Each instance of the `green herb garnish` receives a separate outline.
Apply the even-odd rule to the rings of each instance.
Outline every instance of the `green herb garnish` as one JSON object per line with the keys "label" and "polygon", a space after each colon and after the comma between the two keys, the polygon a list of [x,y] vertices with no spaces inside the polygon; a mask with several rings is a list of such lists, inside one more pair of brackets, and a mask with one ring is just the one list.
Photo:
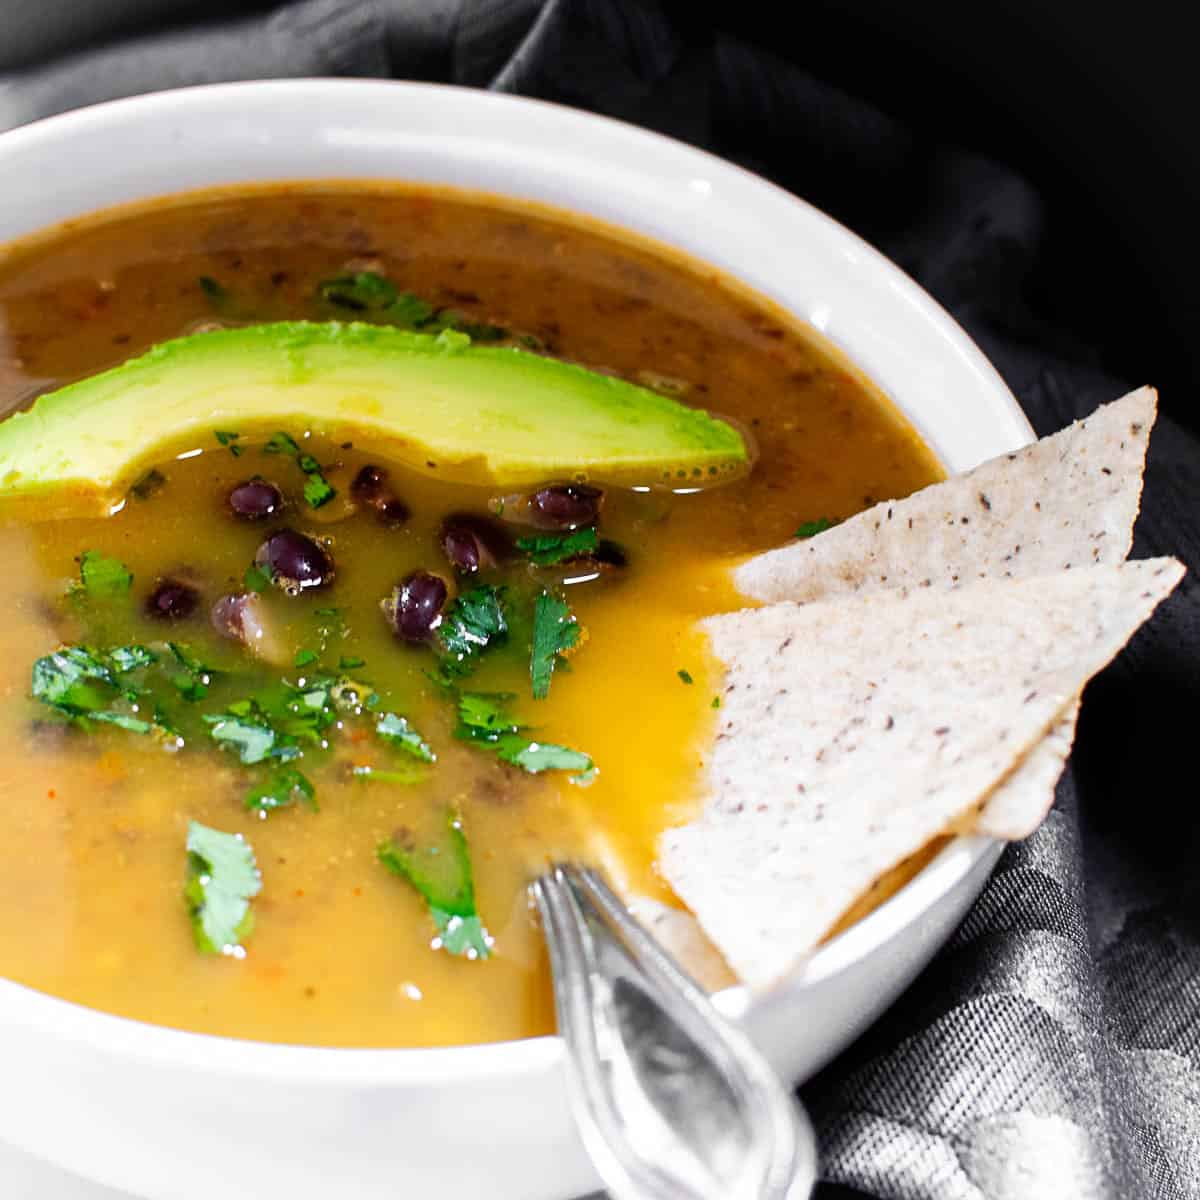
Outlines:
{"label": "green herb garnish", "polygon": [[470,855],[459,817],[449,813],[444,836],[437,843],[424,846],[415,846],[405,831],[378,845],[377,856],[381,864],[394,874],[408,882],[425,900],[437,929],[441,946],[450,953],[474,960],[488,958],[493,940],[483,925],[476,908]]}
{"label": "green herb garnish", "polygon": [[516,539],[516,547],[526,554],[535,565],[543,566],[552,565],[588,554],[595,550],[598,544],[598,536],[595,527],[585,527],[568,533],[556,534],[543,534]]}
{"label": "green herb garnish", "polygon": [[578,644],[580,628],[567,602],[545,590],[535,601],[530,669],[533,698],[544,699],[548,696],[552,676],[560,655]]}
{"label": "green herb garnish", "polygon": [[252,564],[246,570],[243,577],[243,585],[249,592],[262,593],[271,585],[271,574],[256,564]]}
{"label": "green herb garnish", "polygon": [[421,736],[409,723],[406,718],[390,712],[381,715],[376,722],[375,729],[376,736],[388,744],[393,745],[424,762],[431,763],[437,759],[430,747]]}
{"label": "green herb garnish", "polygon": [[80,581],[78,588],[88,597],[94,599],[115,599],[128,593],[134,576],[120,559],[106,557],[97,551],[87,550],[82,553],[79,559],[80,569]]}
{"label": "green herb garnish", "polygon": [[302,451],[296,441],[287,432],[276,432],[263,447],[265,453],[284,454],[295,458],[299,467],[306,477],[303,489],[304,498],[311,508],[316,509],[322,507],[337,495],[336,489],[331,486],[325,478],[321,466],[313,456]]}
{"label": "green herb garnish", "polygon": [[365,666],[365,660],[357,656],[341,656],[339,660],[338,666],[340,670],[354,670]]}
{"label": "green herb garnish", "polygon": [[216,672],[190,654],[184,646],[174,642],[166,643],[173,658],[183,670],[172,677],[172,682],[186,701],[197,702],[207,696],[212,677]]}
{"label": "green herb garnish", "polygon": [[249,765],[261,762],[274,755],[277,747],[277,734],[273,727],[256,716],[242,715],[232,712],[220,714],[206,714],[203,719],[210,727],[210,736],[223,747],[237,753],[242,763]]}
{"label": "green herb garnish", "polygon": [[678,669],[677,674],[681,681],[686,685],[691,685],[695,682],[692,676],[686,669]]}
{"label": "green herb garnish", "polygon": [[302,649],[295,655],[294,662],[294,666],[299,669],[316,662],[318,658],[317,652],[309,649]]}
{"label": "green herb garnish", "polygon": [[714,695],[710,706],[714,709],[719,709],[722,703],[720,695]]}
{"label": "green herb garnish", "polygon": [[802,523],[792,537],[799,539],[805,539],[810,538],[831,528],[839,522],[825,517]]}
{"label": "green herb garnish", "polygon": [[571,782],[588,783],[595,772],[594,764],[588,755],[556,744],[539,741],[528,736],[529,728],[514,721],[507,709],[513,695],[505,693],[462,693],[457,700],[459,721],[454,736],[495,753],[502,760],[533,775],[549,769],[577,771]]}
{"label": "green herb garnish", "polygon": [[261,891],[261,878],[252,849],[242,836],[218,831],[193,821],[189,825],[187,841],[187,877],[184,894],[192,922],[197,947],[202,951],[240,958],[246,956],[241,941],[250,935],[254,923],[249,901]]}
{"label": "green herb garnish", "polygon": [[137,704],[142,697],[142,689],[123,678],[126,674],[149,666],[157,661],[156,656],[143,646],[117,647],[107,654],[86,646],[66,646],[34,662],[31,674],[31,689],[33,697],[80,727],[87,728],[91,721],[111,724],[135,733],[150,733],[160,726],[158,720],[152,721],[112,706],[119,703]]}
{"label": "green herb garnish", "polygon": [[426,778],[427,772],[413,763],[400,769],[380,768],[368,765],[353,765],[351,774],[357,779],[369,782],[373,781],[399,784],[407,786],[420,782]]}
{"label": "green herb garnish", "polygon": [[481,655],[507,637],[508,629],[503,607],[503,591],[491,585],[480,585],[457,597],[446,610],[438,633],[445,652],[440,665],[440,674],[444,680],[465,676],[473,671]]}
{"label": "green herb garnish", "polygon": [[231,453],[234,457],[240,456],[242,452],[242,447],[237,444],[240,434],[236,432],[222,431],[214,431],[214,435],[219,444],[230,449]]}
{"label": "green herb garnish", "polygon": [[245,798],[245,806],[248,810],[265,813],[300,803],[314,811],[318,808],[312,783],[295,767],[283,766],[274,770],[267,779],[251,787]]}

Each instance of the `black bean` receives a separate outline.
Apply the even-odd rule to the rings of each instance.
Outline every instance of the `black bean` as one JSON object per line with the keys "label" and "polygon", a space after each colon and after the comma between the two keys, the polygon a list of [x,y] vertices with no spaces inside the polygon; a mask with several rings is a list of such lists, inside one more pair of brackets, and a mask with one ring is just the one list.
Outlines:
{"label": "black bean", "polygon": [[397,498],[391,498],[375,506],[380,523],[390,527],[398,527],[407,522],[411,514],[406,504]]}
{"label": "black bean", "polygon": [[366,465],[357,474],[351,485],[351,494],[357,500],[368,503],[382,498],[387,477],[387,471],[373,465]]}
{"label": "black bean", "polygon": [[274,484],[262,479],[252,479],[239,484],[232,489],[228,497],[229,508],[235,517],[248,521],[256,521],[265,519],[276,514],[282,506],[283,498],[280,489]]}
{"label": "black bean", "polygon": [[423,570],[417,570],[405,578],[382,603],[382,608],[395,634],[406,641],[417,642],[428,641],[441,621],[441,615],[448,593],[445,581],[439,577]]}
{"label": "black bean", "polygon": [[177,620],[187,618],[195,611],[199,598],[197,589],[188,584],[175,580],[163,580],[147,598],[145,609],[148,616],[168,620]]}
{"label": "black bean", "polygon": [[559,484],[547,486],[533,493],[529,500],[532,513],[540,522],[556,528],[569,530],[594,523],[599,515],[604,495],[601,489],[585,484]]}
{"label": "black bean", "polygon": [[326,550],[311,538],[291,529],[283,529],[272,535],[261,544],[255,556],[256,564],[269,572],[273,580],[288,592],[321,587],[332,581],[334,570],[333,560]]}
{"label": "black bean", "polygon": [[509,557],[511,550],[511,542],[507,533],[499,523],[485,516],[461,513],[449,515],[443,523],[440,540],[443,550],[451,565],[458,570],[469,573],[494,567]]}

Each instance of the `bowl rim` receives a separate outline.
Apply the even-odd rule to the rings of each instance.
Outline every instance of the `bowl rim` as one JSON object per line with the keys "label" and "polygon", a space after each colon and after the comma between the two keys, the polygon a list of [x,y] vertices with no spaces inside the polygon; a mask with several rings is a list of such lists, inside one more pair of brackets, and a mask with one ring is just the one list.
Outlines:
{"label": "bowl rim", "polygon": [[[560,1061],[563,1051],[557,1034],[492,1043],[410,1048],[331,1047],[266,1042],[189,1031],[111,1014],[0,977],[0,1023],[19,1023],[67,1042],[85,1043],[108,1054],[208,1073],[336,1085],[445,1084],[448,1075],[465,1082],[540,1074]],[[312,77],[286,80],[254,80],[177,88],[94,104],[0,132],[0,163],[9,153],[51,148],[58,137],[187,106],[258,96],[270,98],[360,92],[364,102],[408,91],[419,99],[453,92],[460,103],[493,106],[511,113],[540,112],[621,138],[633,149],[674,159],[718,176],[741,189],[779,198],[806,211],[807,219],[881,275],[924,320],[936,326],[940,336],[1009,410],[1011,450],[1034,439],[1033,429],[997,370],[953,317],[897,265],[856,234],[797,195],[718,155],[624,121],[547,101],[448,84],[395,80]],[[998,858],[1002,843],[983,836],[957,836],[886,902],[811,954],[771,990],[752,997],[743,985],[724,989],[713,998],[722,1011],[737,1020],[847,971],[916,922],[981,863]],[[325,173],[293,178],[299,182],[368,176]],[[176,192],[154,192],[141,198],[186,194],[189,187]],[[930,441],[929,435],[909,412],[903,414]],[[51,227],[64,218],[54,217],[38,228]],[[286,176],[263,175],[263,180],[283,181]]]}

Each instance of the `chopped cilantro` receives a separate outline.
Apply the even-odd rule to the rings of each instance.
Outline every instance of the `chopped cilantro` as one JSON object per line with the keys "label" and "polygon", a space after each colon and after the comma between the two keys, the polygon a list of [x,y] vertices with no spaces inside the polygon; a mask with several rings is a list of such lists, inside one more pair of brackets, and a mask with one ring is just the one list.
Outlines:
{"label": "chopped cilantro", "polygon": [[386,308],[398,299],[397,289],[384,275],[370,270],[335,277],[321,282],[317,287],[317,295],[329,304],[356,312],[376,311]]}
{"label": "chopped cilantro", "polygon": [[544,699],[548,696],[552,675],[560,655],[578,644],[580,628],[567,603],[559,597],[544,590],[535,602],[530,670],[533,698]]}
{"label": "chopped cilantro", "polygon": [[285,454],[296,456],[300,455],[300,448],[293,438],[285,432],[277,432],[266,442],[263,448],[264,453],[275,454]]}
{"label": "chopped cilantro", "polygon": [[338,666],[340,670],[354,670],[365,666],[365,660],[357,656],[341,656],[339,660]]}
{"label": "chopped cilantro", "polygon": [[295,458],[299,467],[306,477],[303,492],[306,501],[312,509],[320,508],[334,498],[338,492],[325,479],[321,466],[312,455],[302,452],[296,441],[287,432],[276,432],[263,447],[266,453],[285,454]]}
{"label": "chopped cilantro", "polygon": [[221,446],[228,447],[234,457],[240,456],[242,452],[242,447],[237,444],[240,434],[235,432],[221,431],[214,431],[214,436]]}
{"label": "chopped cilantro", "polygon": [[136,499],[144,501],[149,499],[165,486],[167,479],[159,470],[152,468],[139,477],[131,486],[129,491]]}
{"label": "chopped cilantro", "polygon": [[445,653],[439,669],[443,679],[465,676],[473,671],[481,654],[507,637],[508,627],[504,612],[502,590],[490,585],[480,585],[461,595],[446,609],[439,631],[440,640]]}
{"label": "chopped cilantro", "polygon": [[832,519],[823,517],[818,519],[802,523],[792,536],[798,539],[808,539],[831,528],[839,522]]}
{"label": "chopped cilantro", "polygon": [[424,762],[432,763],[437,759],[431,748],[404,717],[389,712],[381,715],[375,724],[375,733],[382,740],[401,749]]}
{"label": "chopped cilantro", "polygon": [[425,900],[438,932],[441,945],[450,953],[474,960],[488,958],[493,940],[483,925],[476,908],[470,854],[460,821],[454,814],[449,814],[444,836],[435,844],[419,847],[412,844],[408,835],[402,832],[383,842],[377,847],[377,857],[384,867],[410,884]]}
{"label": "chopped cilantro", "polygon": [[303,493],[305,500],[311,508],[316,509],[321,507],[335,497],[337,491],[328,482],[318,468],[315,472],[309,473],[303,488]]}
{"label": "chopped cilantro", "polygon": [[714,695],[710,706],[714,709],[719,709],[722,703],[720,695]]}
{"label": "chopped cilantro", "polygon": [[196,944],[201,951],[242,958],[245,952],[240,943],[252,932],[253,920],[249,901],[261,891],[261,878],[252,849],[241,835],[221,832],[191,820],[187,840],[187,878],[184,895],[192,921]]}
{"label": "chopped cilantro", "polygon": [[493,752],[502,760],[533,774],[550,769],[572,770],[580,773],[572,778],[572,782],[588,783],[596,768],[588,755],[556,744],[537,741],[527,736],[528,727],[516,723],[507,711],[511,694],[462,693],[458,699],[459,723],[455,730],[455,736]]}
{"label": "chopped cilantro", "polygon": [[413,293],[400,291],[387,277],[376,271],[363,271],[327,279],[317,284],[317,295],[326,304],[361,315],[365,320],[428,333],[458,333],[471,340],[489,341],[508,337],[508,329],[493,324],[471,321],[461,313],[449,308],[438,309]]}
{"label": "chopped cilantro", "polygon": [[246,809],[264,814],[271,811],[301,803],[315,812],[318,808],[312,783],[296,767],[282,766],[273,770],[267,779],[252,786],[246,795],[245,802]]}
{"label": "chopped cilantro", "polygon": [[242,763],[249,765],[260,762],[269,757],[276,748],[277,735],[273,727],[259,719],[230,712],[225,714],[205,715],[204,720],[210,727],[210,736],[221,745],[237,753]]}
{"label": "chopped cilantro", "polygon": [[135,670],[149,667],[157,661],[157,656],[145,646],[135,644],[115,648],[107,653],[107,659],[114,672],[122,674]]}
{"label": "chopped cilantro", "polygon": [[256,564],[252,564],[246,570],[243,577],[243,586],[250,592],[261,593],[269,587],[271,582],[271,577],[268,572]]}
{"label": "chopped cilantro", "polygon": [[552,565],[585,555],[595,550],[598,544],[598,536],[595,527],[586,527],[566,533],[542,534],[517,539],[517,548],[528,555],[533,564],[541,566]]}
{"label": "chopped cilantro", "polygon": [[31,674],[32,696],[80,727],[87,728],[91,720],[109,724],[137,733],[150,733],[164,725],[157,715],[154,722],[110,706],[121,701],[136,706],[142,696],[141,689],[120,678],[128,673],[152,665],[157,657],[143,646],[119,647],[107,654],[85,646],[64,646],[52,654],[36,659]]}
{"label": "chopped cilantro", "polygon": [[678,669],[677,674],[681,681],[686,685],[691,685],[695,682],[692,676],[686,669]]}
{"label": "chopped cilantro", "polygon": [[297,668],[301,668],[311,664],[317,661],[318,655],[315,651],[308,649],[301,649],[295,656],[293,665]]}
{"label": "chopped cilantro", "polygon": [[134,576],[120,560],[106,557],[97,551],[87,550],[82,553],[79,559],[80,567],[80,589],[91,599],[114,599],[128,593]]}
{"label": "chopped cilantro", "polygon": [[408,786],[426,779],[427,772],[414,764],[397,769],[383,769],[368,765],[353,765],[352,774],[355,778],[365,781],[374,781],[400,784]]}
{"label": "chopped cilantro", "polygon": [[173,657],[183,671],[172,676],[172,682],[186,701],[197,702],[207,696],[212,677],[216,672],[189,653],[185,647],[178,643],[171,642],[166,644]]}

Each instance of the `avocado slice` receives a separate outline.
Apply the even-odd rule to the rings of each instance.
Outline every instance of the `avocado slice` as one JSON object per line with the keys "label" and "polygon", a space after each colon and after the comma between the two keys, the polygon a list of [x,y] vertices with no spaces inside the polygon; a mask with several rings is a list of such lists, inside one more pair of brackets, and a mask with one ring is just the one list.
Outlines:
{"label": "avocado slice", "polygon": [[185,450],[215,446],[214,430],[236,430],[242,445],[280,429],[312,430],[454,481],[518,487],[556,478],[635,484],[697,485],[736,476],[750,467],[748,447],[734,426],[655,392],[581,367],[507,347],[472,345],[467,335],[449,331],[436,336],[365,324],[286,322],[207,332],[169,341],[113,369],[41,396],[30,409],[0,422],[0,501],[25,500],[20,507],[32,516],[107,513],[145,466]]}

